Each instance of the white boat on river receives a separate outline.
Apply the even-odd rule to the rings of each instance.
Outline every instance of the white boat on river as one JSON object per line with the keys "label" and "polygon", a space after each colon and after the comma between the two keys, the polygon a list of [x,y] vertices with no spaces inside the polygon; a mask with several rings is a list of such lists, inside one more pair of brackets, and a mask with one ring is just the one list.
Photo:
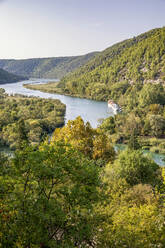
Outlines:
{"label": "white boat on river", "polygon": [[108,100],[108,108],[112,109],[112,110],[115,115],[121,112],[122,112],[122,110],[120,106],[112,100]]}
{"label": "white boat on river", "polygon": [[50,81],[56,82],[59,80],[55,79],[31,79],[31,80],[19,82],[18,83],[6,84],[1,84],[0,87],[1,88],[5,89],[6,93],[10,94],[20,94],[28,96],[34,96],[44,98],[48,98],[57,99],[61,100],[62,103],[66,104],[66,113],[65,117],[66,121],[75,119],[77,116],[81,116],[85,122],[89,121],[92,127],[96,128],[98,124],[100,119],[106,118],[113,114],[113,112],[108,112],[107,109],[107,103],[102,101],[97,101],[86,99],[79,98],[68,96],[61,95],[57,94],[45,93],[37,90],[33,90],[29,89],[23,87],[23,84],[28,84],[43,83],[52,82]]}

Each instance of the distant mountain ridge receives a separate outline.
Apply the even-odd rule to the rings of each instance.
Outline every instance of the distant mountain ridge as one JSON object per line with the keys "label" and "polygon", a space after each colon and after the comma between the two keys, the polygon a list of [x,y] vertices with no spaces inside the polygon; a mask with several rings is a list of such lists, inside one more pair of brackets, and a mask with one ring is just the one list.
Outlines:
{"label": "distant mountain ridge", "polygon": [[73,72],[64,77],[59,84],[59,86],[65,94],[79,96],[99,100],[108,100],[109,98],[116,99],[119,97],[119,92],[125,93],[130,86],[136,83],[165,83],[165,27],[151,30],[136,37],[118,43],[104,50],[84,65]]}
{"label": "distant mountain ridge", "polygon": [[99,53],[97,52],[93,52],[88,54],[80,56],[61,57],[43,58],[36,58],[19,60],[9,59],[0,59],[0,68],[1,68],[11,73],[13,73],[21,76],[37,78],[61,78],[67,74],[67,73],[71,72],[79,67],[83,65],[87,62],[93,57]]}
{"label": "distant mountain ridge", "polygon": [[19,76],[8,72],[2,69],[0,69],[0,84],[12,83],[20,81],[27,79],[28,79],[27,77]]}

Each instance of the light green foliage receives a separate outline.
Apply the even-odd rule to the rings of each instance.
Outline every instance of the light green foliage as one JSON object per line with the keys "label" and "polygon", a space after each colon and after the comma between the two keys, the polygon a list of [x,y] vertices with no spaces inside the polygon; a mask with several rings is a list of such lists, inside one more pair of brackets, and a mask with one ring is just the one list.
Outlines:
{"label": "light green foliage", "polygon": [[[114,121],[113,128],[109,121],[111,117],[104,121],[100,127],[104,133],[105,133],[114,137],[116,136],[116,141],[123,142],[127,143],[128,144],[133,141],[136,136],[136,138],[137,143],[141,146],[141,141],[143,136],[143,140],[146,139],[150,139],[151,137],[160,138],[162,139],[162,143],[165,136],[165,118],[163,114],[163,105],[158,104],[154,103],[156,104],[150,104],[146,107],[142,107],[138,106],[131,110],[128,110],[124,109],[122,114],[116,115],[113,119],[113,123]],[[152,94],[156,94],[156,92]]]}
{"label": "light green foliage", "polygon": [[[106,50],[77,71],[68,76],[55,86],[61,92],[104,100],[111,98],[116,99],[123,108],[123,113],[114,117],[110,117],[102,122],[98,129],[92,129],[89,123],[85,124],[80,117],[73,121],[69,121],[67,125],[60,129],[56,129],[50,142],[46,141],[38,147],[28,146],[28,143],[38,143],[41,139],[43,132],[53,130],[57,120],[64,112],[64,106],[59,103],[53,103],[46,100],[13,97],[9,99],[1,90],[0,99],[1,106],[0,113],[1,132],[6,141],[18,148],[13,158],[9,159],[0,154],[0,247],[37,248],[50,248],[54,247],[65,248],[89,247],[102,248],[165,248],[165,232],[164,185],[165,171],[141,152],[139,148],[139,142],[151,145],[164,147],[162,140],[165,134],[165,92],[163,84],[165,70],[164,63],[165,58],[164,54],[165,28],[156,29],[132,39],[117,44]],[[110,140],[116,135],[119,141],[127,142],[130,148],[116,155]],[[46,60],[44,66],[48,66]],[[52,90],[55,85],[51,84]]]}
{"label": "light green foliage", "polygon": [[149,83],[151,84],[145,84],[141,91],[140,90],[139,98],[140,106],[144,107],[147,106],[151,104],[158,104],[165,105],[165,92],[163,86],[160,84],[153,84]]}
{"label": "light green foliage", "polygon": [[164,231],[162,226],[163,218],[158,214],[160,213],[156,205],[145,204],[139,207],[137,205],[130,208],[124,206],[117,210],[112,219],[113,223],[113,236],[111,236],[111,240],[109,241],[110,245],[109,247],[118,247],[116,248],[123,247],[132,248],[132,247],[136,248],[140,248],[142,247],[146,248],[151,247],[164,247]]}
{"label": "light green foliage", "polygon": [[164,121],[165,123],[165,111],[163,110],[165,105],[165,88],[164,86],[165,70],[164,66],[165,62],[165,27],[159,29],[155,29],[141,35],[114,45],[99,54],[79,69],[63,78],[59,83],[51,83],[43,85],[29,85],[25,87],[33,89],[37,89],[48,92],[56,92],[62,94],[78,96],[99,100],[105,100],[112,99],[118,102],[122,109],[122,114],[114,119],[114,128],[104,123],[101,128],[108,135],[115,133],[117,137],[116,140],[121,140],[126,143],[135,134],[139,137],[148,137],[165,138]]}
{"label": "light green foliage", "polygon": [[158,115],[149,115],[147,119],[149,122],[150,129],[149,132],[152,136],[158,137],[158,138],[165,134],[165,118],[162,117],[164,116]]}
{"label": "light green foliage", "polygon": [[52,141],[57,141],[64,140],[66,144],[69,143],[71,144],[77,149],[89,157],[95,159],[93,160],[97,160],[101,159],[103,164],[109,161],[113,161],[115,157],[115,152],[108,137],[98,129],[98,130],[93,129],[88,122],[85,124],[81,117],[77,117],[75,120],[71,121],[68,122],[64,127],[60,129],[56,129],[53,135]]}
{"label": "light green foliage", "polygon": [[[118,248],[123,247],[130,248],[134,247],[137,248],[146,247],[144,248],[153,247],[159,247],[163,248],[165,244],[164,241],[164,221],[165,215],[164,208],[160,200],[160,194],[153,188],[152,184],[154,180],[153,172],[156,170],[153,168],[149,169],[141,164],[142,171],[131,166],[130,160],[138,167],[138,156],[142,156],[139,152],[135,151],[133,156],[135,160],[129,158],[132,154],[127,151],[125,154],[121,154],[114,164],[110,164],[105,167],[103,175],[103,181],[107,184],[106,193],[107,198],[103,204],[100,204],[97,209],[102,217],[102,221],[99,225],[98,240],[98,247],[109,247],[111,248],[116,247]],[[127,157],[128,161],[128,165],[130,169],[126,169],[132,179],[135,179],[135,173],[136,175],[136,180],[130,184],[130,180],[128,180],[128,174],[121,174],[121,170],[116,169],[116,165],[120,161],[120,166],[121,168],[123,163],[123,171],[126,165],[125,160]],[[137,181],[137,177],[139,177],[139,181],[147,182],[147,184],[141,184],[132,185]],[[142,161],[142,157],[141,160],[145,165],[146,161]],[[148,161],[148,167],[151,166]],[[153,178],[149,178],[151,174]],[[154,183],[155,186],[158,185]],[[125,159],[122,157],[125,156]]]}
{"label": "light green foliage", "polygon": [[100,200],[98,189],[100,185],[99,170],[94,164],[70,146],[62,143],[53,143],[53,144],[40,146],[38,150],[31,147],[27,147],[22,150],[17,152],[12,160],[12,164],[7,172],[5,167],[0,167],[1,171],[0,184],[1,195],[0,200],[3,201],[3,213],[0,214],[1,219],[0,233],[1,247],[27,247],[80,247],[78,246],[88,247],[88,244],[92,243],[96,233],[95,224],[95,219],[94,206]]}
{"label": "light green foliage", "polygon": [[[164,191],[163,178],[159,166],[142,154],[140,150],[126,150],[122,152],[114,157],[115,153],[111,146],[110,141],[101,129],[92,129],[89,123],[84,123],[80,116],[76,120],[68,122],[66,126],[60,129],[56,129],[50,142],[46,141],[38,147],[30,146],[24,142],[17,150],[12,158],[5,158],[2,154],[0,157],[1,164],[0,169],[0,247],[37,248],[50,248],[54,247],[65,248],[87,247],[106,248],[122,247],[131,248],[151,247],[164,248],[164,230],[165,214],[163,200]],[[18,125],[20,141],[27,139],[24,122],[21,120]],[[37,124],[35,119],[32,124],[35,128]],[[114,119],[110,117],[110,124],[112,124]]]}
{"label": "light green foliage", "polygon": [[154,162],[148,158],[143,155],[141,151],[135,150],[126,150],[119,154],[119,155],[113,166],[117,177],[122,178],[126,180],[128,184],[133,185],[141,183],[145,184],[150,183],[148,184],[156,185],[157,183],[157,179],[156,177],[159,166]]}
{"label": "light green foliage", "polygon": [[[98,100],[107,100],[111,98],[115,100],[119,99],[121,95],[125,94],[131,88],[133,84],[137,83],[141,85],[142,82],[148,83],[149,82],[153,83],[164,82],[164,62],[165,58],[164,54],[165,48],[165,27],[159,29],[155,29],[131,39],[118,43],[98,54],[95,58],[91,60],[85,65],[69,75],[68,75],[62,79],[61,84],[64,93],[69,93],[72,95],[79,95]],[[73,82],[76,82],[76,92],[74,89]]]}
{"label": "light green foliage", "polygon": [[104,130],[102,131],[106,132],[106,134],[110,135],[114,133],[115,133],[115,121],[114,117],[110,117],[108,118],[103,120],[103,121],[99,127],[99,129]]}

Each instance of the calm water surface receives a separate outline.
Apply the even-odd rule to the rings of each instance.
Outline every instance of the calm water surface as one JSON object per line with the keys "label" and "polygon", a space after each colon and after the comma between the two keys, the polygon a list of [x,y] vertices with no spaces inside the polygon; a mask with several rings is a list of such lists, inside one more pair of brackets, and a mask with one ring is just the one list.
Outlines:
{"label": "calm water surface", "polygon": [[114,113],[108,111],[107,102],[105,102],[90,100],[78,98],[67,96],[57,94],[45,93],[39,91],[27,89],[23,87],[23,84],[40,83],[44,83],[52,81],[57,81],[59,80],[41,79],[35,79],[33,80],[24,81],[20,82],[11,84],[4,84],[0,85],[1,88],[5,89],[6,93],[10,94],[22,94],[28,96],[35,96],[45,98],[59,99],[62,103],[66,104],[66,121],[75,119],[78,115],[82,117],[84,121],[89,121],[93,128],[97,127],[99,119],[106,118]]}
{"label": "calm water surface", "polygon": [[[1,88],[5,89],[6,93],[10,94],[20,94],[28,96],[34,96],[44,98],[58,99],[65,104],[66,104],[66,115],[65,117],[66,121],[75,119],[77,116],[81,116],[85,122],[89,121],[93,128],[97,127],[98,124],[100,119],[110,117],[108,116],[113,115],[113,113],[108,111],[107,102],[105,102],[90,100],[78,98],[67,96],[56,94],[44,93],[39,91],[27,89],[23,87],[23,84],[40,83],[44,83],[52,81],[59,81],[55,79],[34,79],[32,80],[24,81],[16,83],[10,84],[4,84],[0,85]],[[165,166],[165,160],[164,162],[165,157],[164,155],[152,153],[153,152],[148,152],[152,159],[158,164],[162,166]],[[120,147],[120,151],[122,149],[121,145]]]}
{"label": "calm water surface", "polygon": [[[144,150],[143,153],[145,156],[148,156],[152,159],[159,165],[164,167],[165,165],[165,156],[164,154],[160,154],[149,151]],[[125,150],[127,147],[127,145],[121,144],[116,144],[115,147],[115,151],[117,152]]]}

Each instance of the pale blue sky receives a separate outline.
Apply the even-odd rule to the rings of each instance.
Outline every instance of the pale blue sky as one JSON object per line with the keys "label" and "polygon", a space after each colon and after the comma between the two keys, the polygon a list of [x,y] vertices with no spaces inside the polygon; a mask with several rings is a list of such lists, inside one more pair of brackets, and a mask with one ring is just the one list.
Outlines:
{"label": "pale blue sky", "polygon": [[99,51],[104,49],[119,41],[132,37],[149,30],[153,28],[165,26],[165,0],[0,0],[0,28],[1,32],[0,47],[0,58],[22,58],[43,57],[66,56],[84,54],[93,51]]}

